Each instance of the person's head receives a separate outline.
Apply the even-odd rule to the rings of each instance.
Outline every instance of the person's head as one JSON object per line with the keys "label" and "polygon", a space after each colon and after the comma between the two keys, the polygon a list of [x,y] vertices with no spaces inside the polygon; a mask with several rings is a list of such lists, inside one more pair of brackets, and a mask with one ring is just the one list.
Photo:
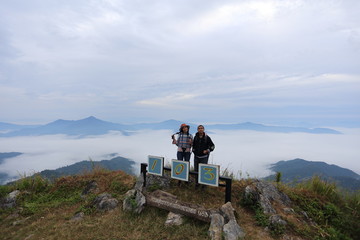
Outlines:
{"label": "person's head", "polygon": [[197,128],[197,130],[199,134],[203,134],[205,129],[203,125],[199,125]]}
{"label": "person's head", "polygon": [[190,126],[184,123],[182,124],[181,124],[180,128],[180,132],[186,133],[190,132],[189,131]]}

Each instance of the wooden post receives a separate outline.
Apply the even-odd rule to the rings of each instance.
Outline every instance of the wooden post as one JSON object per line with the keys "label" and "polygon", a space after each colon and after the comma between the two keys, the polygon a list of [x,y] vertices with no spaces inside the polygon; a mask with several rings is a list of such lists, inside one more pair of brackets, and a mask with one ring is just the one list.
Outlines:
{"label": "wooden post", "polygon": [[141,173],[143,174],[143,178],[144,182],[143,183],[143,187],[147,186],[146,185],[146,180],[147,166],[149,164],[145,163],[141,163]]}

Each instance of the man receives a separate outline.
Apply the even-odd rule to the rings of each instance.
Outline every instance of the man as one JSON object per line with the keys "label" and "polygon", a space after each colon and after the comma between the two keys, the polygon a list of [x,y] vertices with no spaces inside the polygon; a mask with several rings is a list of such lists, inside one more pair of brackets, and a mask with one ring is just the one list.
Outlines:
{"label": "man", "polygon": [[195,172],[198,172],[199,168],[199,163],[202,163],[207,164],[208,162],[210,152],[212,152],[215,148],[215,146],[211,139],[204,131],[205,130],[203,125],[199,125],[197,129],[198,131],[195,136],[193,142],[193,148],[192,150],[194,154],[194,168]]}

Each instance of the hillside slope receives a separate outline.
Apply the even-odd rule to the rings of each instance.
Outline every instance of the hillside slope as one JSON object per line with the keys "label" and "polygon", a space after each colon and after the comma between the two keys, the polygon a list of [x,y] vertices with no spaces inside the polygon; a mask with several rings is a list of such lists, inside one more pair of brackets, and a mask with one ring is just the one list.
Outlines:
{"label": "hillside slope", "polygon": [[[17,188],[20,192],[15,208],[0,208],[0,239],[124,239],[179,239],[210,239],[207,232],[210,224],[187,218],[181,226],[163,226],[169,212],[148,206],[140,215],[122,211],[122,201],[126,192],[133,187],[136,178],[121,171],[109,171],[101,169],[97,169],[87,174],[59,178],[53,183],[49,183],[38,175],[31,178],[22,179],[11,186],[0,186],[0,196],[3,202],[6,195]],[[358,194],[345,198],[336,192],[336,188],[332,188],[331,194],[325,194],[310,185],[293,188],[282,185],[277,186],[280,190],[288,195],[292,201],[292,210],[285,210],[280,206],[274,205],[275,209],[288,224],[283,227],[276,227],[269,225],[268,217],[260,211],[259,207],[243,197],[246,187],[259,180],[253,179],[233,180],[232,204],[236,212],[236,219],[246,233],[245,239],[353,239],[360,235],[359,198]],[[177,196],[183,201],[199,204],[207,208],[219,208],[224,202],[224,192],[222,188],[208,187],[204,189],[194,187],[193,183],[178,185],[177,181],[172,181],[169,192]],[[94,208],[93,204],[95,197],[104,192],[110,193],[119,203],[118,207],[111,211],[101,211]],[[91,182],[96,182],[97,190],[83,197],[84,190]],[[81,211],[86,215],[79,221],[73,220],[73,216]],[[315,182],[317,186],[329,187],[325,182]]]}
{"label": "hillside slope", "polygon": [[[330,182],[334,182],[340,187],[351,190],[355,191],[360,190],[360,175],[348,169],[340,167],[336,165],[331,165],[324,162],[314,161],[309,161],[302,159],[292,159],[294,160],[281,161],[270,165],[269,169],[275,172],[281,172],[281,181],[288,183],[292,183],[301,182],[309,179],[315,176],[320,176],[321,178]],[[272,175],[264,178],[270,180],[274,180],[276,175]]]}

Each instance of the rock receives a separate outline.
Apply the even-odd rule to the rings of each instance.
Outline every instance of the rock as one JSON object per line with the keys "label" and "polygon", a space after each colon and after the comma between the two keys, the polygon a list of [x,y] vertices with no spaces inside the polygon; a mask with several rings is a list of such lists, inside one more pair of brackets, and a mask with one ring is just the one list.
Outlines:
{"label": "rock", "polygon": [[81,194],[81,198],[87,198],[85,197],[91,193],[95,193],[99,190],[98,187],[98,186],[95,180],[93,180],[89,182],[86,186]]}
{"label": "rock", "polygon": [[295,214],[295,212],[293,208],[283,208],[284,213],[289,214]]}
{"label": "rock", "polygon": [[182,224],[183,222],[183,215],[171,212],[169,212],[167,219],[165,222],[165,225],[169,226],[170,225],[174,225],[178,226]]}
{"label": "rock", "polygon": [[18,190],[16,190],[10,193],[4,198],[0,204],[0,207],[3,208],[11,208],[16,206],[16,200],[18,196],[20,193],[20,191]]}
{"label": "rock", "polygon": [[98,195],[95,199],[93,203],[96,207],[99,210],[106,211],[111,210],[117,207],[118,204],[118,200],[114,198],[109,194],[108,193],[105,193]]}
{"label": "rock", "polygon": [[145,202],[146,204],[146,199],[143,193],[142,194],[144,180],[142,174],[140,174],[135,185],[133,189],[128,191],[125,195],[125,197],[123,201],[123,210],[126,211],[131,211],[140,214],[144,208]]}
{"label": "rock", "polygon": [[164,174],[163,176],[154,175],[152,174],[148,174],[146,177],[146,189],[150,191],[152,190],[161,189],[169,189],[170,187],[170,180],[171,180],[170,176]]}
{"label": "rock", "polygon": [[35,234],[31,234],[29,235],[25,238],[24,239],[24,240],[28,240],[32,238],[34,235]]}
{"label": "rock", "polygon": [[223,215],[227,223],[223,226],[223,230],[224,234],[226,240],[230,240],[234,239],[234,240],[245,237],[245,232],[241,229],[236,220],[235,214],[234,213],[234,209],[232,206],[231,202],[227,202],[227,203],[221,206],[220,211]]}
{"label": "rock", "polygon": [[83,212],[78,212],[80,213],[77,213],[69,220],[75,222],[82,221],[85,215]]}
{"label": "rock", "polygon": [[12,225],[14,226],[22,224],[29,219],[30,219],[30,217],[26,217],[28,218],[18,220],[13,222]]}
{"label": "rock", "polygon": [[305,239],[295,236],[290,236],[285,234],[285,235],[282,236],[281,240],[303,240]]}
{"label": "rock", "polygon": [[211,219],[210,228],[209,227],[208,233],[210,236],[212,240],[220,240],[222,239],[222,235],[223,227],[225,223],[224,221],[224,217],[220,214],[219,213],[215,213],[211,215]]}
{"label": "rock", "polygon": [[225,238],[225,240],[237,240],[242,238],[245,237],[245,233],[240,227],[235,220],[231,220],[226,224],[224,225],[223,230]]}
{"label": "rock", "polygon": [[282,219],[280,215],[273,215],[269,217],[269,218],[270,225],[287,225],[287,222],[286,221]]}
{"label": "rock", "polygon": [[135,190],[143,192],[141,191],[143,191],[144,179],[142,174],[141,173],[139,177],[138,177],[134,187]]}
{"label": "rock", "polygon": [[226,221],[227,222],[231,220],[235,220],[236,222],[236,219],[234,213],[234,208],[232,206],[231,202],[227,202],[227,203],[221,206],[220,210],[224,217],[225,217]]}
{"label": "rock", "polygon": [[144,208],[145,202],[146,204],[146,199],[144,195],[143,195],[141,191],[134,189],[130,190],[125,194],[125,197],[123,203],[123,210],[125,211],[129,211],[137,213],[141,213]]}
{"label": "rock", "polygon": [[245,195],[244,197],[248,199],[252,199],[254,202],[258,202],[262,208],[264,213],[267,214],[275,214],[276,210],[272,207],[272,202],[276,201],[277,202],[284,206],[290,207],[289,206],[291,205],[291,201],[289,197],[285,194],[279,191],[274,185],[269,182],[268,182],[257,180],[245,188]]}

